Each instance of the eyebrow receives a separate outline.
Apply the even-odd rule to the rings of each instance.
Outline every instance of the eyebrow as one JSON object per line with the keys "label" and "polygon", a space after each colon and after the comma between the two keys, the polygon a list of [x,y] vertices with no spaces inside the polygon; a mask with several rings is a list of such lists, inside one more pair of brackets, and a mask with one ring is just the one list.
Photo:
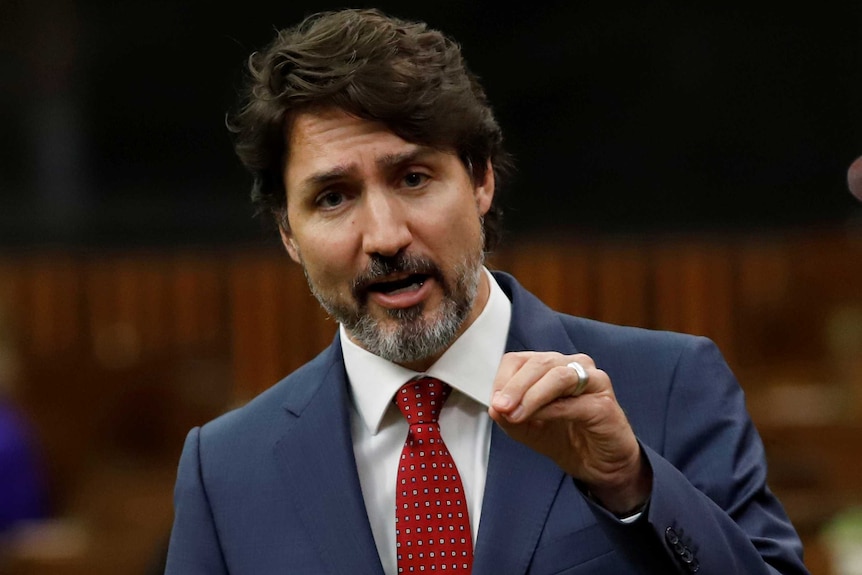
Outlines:
{"label": "eyebrow", "polygon": [[422,160],[424,158],[440,151],[429,146],[417,146],[415,149],[397,154],[388,154],[383,156],[376,161],[378,167],[385,169],[389,169]]}
{"label": "eyebrow", "polygon": [[[417,146],[416,148],[405,152],[385,155],[378,158],[375,162],[380,169],[388,170],[422,160],[424,158],[441,151],[429,146]],[[355,166],[350,164],[336,166],[330,169],[310,175],[300,185],[304,188],[313,187],[318,188],[343,179],[349,176],[355,170]]]}

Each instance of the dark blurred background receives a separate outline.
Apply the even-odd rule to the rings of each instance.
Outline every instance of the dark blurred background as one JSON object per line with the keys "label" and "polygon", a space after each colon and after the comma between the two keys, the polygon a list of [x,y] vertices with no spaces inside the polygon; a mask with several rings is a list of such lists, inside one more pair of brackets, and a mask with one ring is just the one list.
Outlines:
{"label": "dark blurred background", "polygon": [[[812,575],[858,574],[862,524],[862,206],[847,191],[847,168],[862,152],[862,1],[838,0],[815,5],[783,2],[398,2],[383,0],[372,5],[402,17],[421,19],[455,37],[488,91],[518,168],[503,192],[507,235],[488,265],[514,273],[525,286],[559,311],[611,322],[706,335],[717,342],[741,383],[767,451],[772,486],[802,535]],[[241,2],[110,0],[0,0],[0,472],[0,480],[19,470],[30,507],[0,483],[0,573],[14,575],[159,574],[172,518],[171,494],[179,454],[186,432],[261,392],[317,353],[332,340],[335,328],[308,293],[301,270],[287,258],[270,226],[252,217],[249,177],[235,158],[223,119],[236,106],[248,54],[269,42],[275,31],[312,12],[342,6],[331,2]]]}
{"label": "dark blurred background", "polygon": [[[598,232],[793,226],[843,221],[858,211],[846,188],[846,168],[862,149],[862,1],[837,0],[816,8],[804,3],[648,2],[379,2],[375,5],[402,16],[420,18],[458,38],[474,71],[483,78],[519,168],[505,198],[511,233],[577,228]],[[93,245],[218,244],[260,238],[248,201],[249,180],[233,154],[223,117],[235,104],[247,55],[269,41],[275,28],[292,24],[308,12],[337,6],[323,2],[246,2],[239,4],[89,0],[4,0],[0,5],[0,244],[56,243]]]}

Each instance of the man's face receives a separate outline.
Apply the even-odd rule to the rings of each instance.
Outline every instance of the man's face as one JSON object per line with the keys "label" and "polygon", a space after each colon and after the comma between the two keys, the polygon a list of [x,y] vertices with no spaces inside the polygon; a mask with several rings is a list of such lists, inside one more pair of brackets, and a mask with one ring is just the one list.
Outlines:
{"label": "man's face", "polygon": [[491,205],[494,190],[493,171],[488,167],[485,180],[476,186],[456,154],[410,143],[390,132],[384,125],[352,117],[341,111],[332,109],[299,114],[289,126],[289,151],[283,178],[287,192],[287,228],[282,227],[282,239],[291,257],[302,265],[312,290],[327,312],[344,325],[353,341],[374,354],[420,371],[428,367],[480,313],[489,294],[487,279],[481,271],[483,260],[483,239],[481,219]]}

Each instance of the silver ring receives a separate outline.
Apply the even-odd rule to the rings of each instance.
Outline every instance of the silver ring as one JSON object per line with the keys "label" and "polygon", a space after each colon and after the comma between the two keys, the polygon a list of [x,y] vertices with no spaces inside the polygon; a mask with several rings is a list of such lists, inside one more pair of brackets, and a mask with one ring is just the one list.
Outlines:
{"label": "silver ring", "polygon": [[576,362],[571,362],[567,364],[567,367],[571,368],[577,373],[578,377],[578,383],[576,388],[572,394],[574,396],[580,395],[587,384],[589,380],[589,376],[586,370],[580,363]]}

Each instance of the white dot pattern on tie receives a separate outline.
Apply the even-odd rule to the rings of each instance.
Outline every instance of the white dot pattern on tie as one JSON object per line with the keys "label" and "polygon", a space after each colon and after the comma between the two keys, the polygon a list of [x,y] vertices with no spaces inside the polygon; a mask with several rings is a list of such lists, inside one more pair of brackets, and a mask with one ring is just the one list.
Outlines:
{"label": "white dot pattern on tie", "polygon": [[466,501],[460,476],[440,433],[438,418],[443,405],[451,391],[451,387],[437,379],[425,377],[409,382],[401,387],[393,400],[410,425],[399,463],[396,496],[396,542],[399,573],[439,572],[454,573],[470,573],[472,568],[473,546]]}

